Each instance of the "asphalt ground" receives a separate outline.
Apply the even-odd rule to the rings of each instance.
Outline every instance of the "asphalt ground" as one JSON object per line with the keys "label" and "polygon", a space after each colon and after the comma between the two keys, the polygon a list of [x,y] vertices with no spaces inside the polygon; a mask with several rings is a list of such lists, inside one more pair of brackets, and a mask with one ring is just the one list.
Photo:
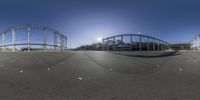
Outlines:
{"label": "asphalt ground", "polygon": [[140,57],[132,57],[113,54],[108,52],[98,51],[68,51],[64,52],[34,52],[30,53],[20,52],[14,53],[0,52],[0,100],[200,100],[200,52],[182,52],[182,54],[173,56],[148,58]]}

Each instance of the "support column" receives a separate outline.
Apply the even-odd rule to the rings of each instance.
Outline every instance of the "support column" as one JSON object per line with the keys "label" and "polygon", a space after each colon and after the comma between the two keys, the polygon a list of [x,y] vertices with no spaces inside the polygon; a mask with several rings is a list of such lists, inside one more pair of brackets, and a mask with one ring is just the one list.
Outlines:
{"label": "support column", "polygon": [[155,51],[155,39],[153,42],[153,51]]}
{"label": "support column", "polygon": [[133,41],[133,36],[131,35],[130,40],[131,44]]}
{"label": "support column", "polygon": [[168,43],[167,45],[167,49],[170,49],[170,45]]}
{"label": "support column", "polygon": [[10,30],[12,31],[12,51],[15,51],[15,38],[16,40],[15,35],[15,29]]}
{"label": "support column", "polygon": [[117,44],[115,42],[115,37],[113,37],[113,45]]}
{"label": "support column", "polygon": [[64,50],[64,37],[65,36],[61,35],[61,48],[63,52]]}
{"label": "support column", "polygon": [[105,52],[105,39],[103,39],[102,48]]}
{"label": "support column", "polygon": [[142,42],[141,38],[142,38],[140,34],[139,39],[139,43],[140,41],[139,48],[141,52],[142,50],[142,43],[140,42]]}
{"label": "support column", "polygon": [[5,33],[3,31],[2,36],[2,48],[1,46],[2,51],[5,51],[5,45],[4,47],[5,43],[4,45],[5,41]]}
{"label": "support column", "polygon": [[67,43],[69,43],[67,41],[67,37],[65,37],[66,46],[66,50],[68,45]]}
{"label": "support column", "polygon": [[123,35],[121,35],[121,51],[123,51]]}
{"label": "support column", "polygon": [[133,41],[132,36],[131,34],[130,38],[131,50],[132,51],[133,51],[133,47],[132,43]]}
{"label": "support column", "polygon": [[58,44],[59,44],[60,51],[62,51],[62,36],[60,35],[58,35],[59,40]]}
{"label": "support column", "polygon": [[58,33],[54,32],[54,50],[58,49],[57,48],[57,34]]}
{"label": "support column", "polygon": [[160,49],[160,41],[158,41],[158,52]]}
{"label": "support column", "polygon": [[43,50],[46,51],[47,49],[47,31],[44,27],[43,34]]}
{"label": "support column", "polygon": [[109,39],[107,37],[106,42],[106,51],[109,51],[109,42],[108,44]]}
{"label": "support column", "polygon": [[63,35],[63,52],[65,49],[65,37]]}
{"label": "support column", "polygon": [[196,50],[198,50],[198,37],[196,37]]}
{"label": "support column", "polygon": [[165,42],[163,45],[163,50],[166,50],[165,46]]}
{"label": "support column", "polygon": [[113,38],[112,42],[112,50],[116,50],[117,49],[113,47],[113,45],[116,45],[115,37],[111,37]]}
{"label": "support column", "polygon": [[197,50],[198,43],[197,38],[196,36],[195,40],[196,40],[195,46],[195,50]]}
{"label": "support column", "polygon": [[59,35],[59,41],[60,49],[62,52],[62,37],[63,36]]}
{"label": "support column", "polygon": [[28,28],[28,52],[30,52],[30,32],[31,28],[29,26]]}
{"label": "support column", "polygon": [[149,51],[149,37],[147,40],[147,51]]}

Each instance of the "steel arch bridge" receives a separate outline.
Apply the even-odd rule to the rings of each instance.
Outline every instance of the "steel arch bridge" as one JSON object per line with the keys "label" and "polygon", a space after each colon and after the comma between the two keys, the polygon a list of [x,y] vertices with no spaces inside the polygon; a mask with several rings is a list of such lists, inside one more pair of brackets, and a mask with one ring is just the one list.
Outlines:
{"label": "steel arch bridge", "polygon": [[[58,31],[57,30],[44,25],[34,24],[21,24],[23,25],[19,25],[13,26],[8,28],[2,32],[1,33],[1,46],[0,46],[2,51],[7,51],[9,50],[13,51],[17,51],[16,45],[17,46],[22,46],[27,48],[23,49],[28,51],[33,50],[34,46],[42,46],[42,47],[38,49],[43,50],[45,51],[49,49],[46,47],[52,47],[54,51],[55,50],[63,50],[67,48],[67,36],[66,36],[62,33]],[[33,41],[31,41],[31,35],[35,34],[31,32],[35,30],[40,31],[41,31],[43,40],[43,42],[39,43],[37,43]],[[27,38],[26,36],[27,40],[25,43],[16,43],[16,36],[20,34],[21,33],[17,33],[18,30],[26,32]],[[6,43],[6,39],[5,36],[9,33],[11,33],[11,43]],[[53,43],[48,43],[47,38],[50,33],[53,37]],[[12,47],[9,49],[7,48]],[[35,41],[37,41],[36,39]]]}
{"label": "steel arch bridge", "polygon": [[165,50],[169,49],[169,43],[166,42],[157,38],[145,35],[139,34],[120,34],[122,35],[117,35],[109,37],[103,39],[103,49],[105,50],[122,51],[158,51]]}

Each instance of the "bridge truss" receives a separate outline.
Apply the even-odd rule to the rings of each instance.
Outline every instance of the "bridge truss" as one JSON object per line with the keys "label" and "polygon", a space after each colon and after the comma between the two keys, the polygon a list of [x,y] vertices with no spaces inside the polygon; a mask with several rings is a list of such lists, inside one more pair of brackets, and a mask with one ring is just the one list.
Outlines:
{"label": "bridge truss", "polygon": [[152,37],[150,36],[139,34],[120,34],[122,35],[118,35],[109,37],[103,39],[103,49],[105,50],[122,51],[159,51],[169,49],[169,43],[166,42],[157,38]]}

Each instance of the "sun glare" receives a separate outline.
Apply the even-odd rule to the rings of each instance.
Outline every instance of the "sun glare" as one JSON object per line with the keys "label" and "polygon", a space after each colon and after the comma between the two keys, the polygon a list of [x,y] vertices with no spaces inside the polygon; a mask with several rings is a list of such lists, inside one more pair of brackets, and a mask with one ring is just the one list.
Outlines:
{"label": "sun glare", "polygon": [[101,42],[102,40],[101,36],[100,38],[99,36],[97,39],[98,42]]}

